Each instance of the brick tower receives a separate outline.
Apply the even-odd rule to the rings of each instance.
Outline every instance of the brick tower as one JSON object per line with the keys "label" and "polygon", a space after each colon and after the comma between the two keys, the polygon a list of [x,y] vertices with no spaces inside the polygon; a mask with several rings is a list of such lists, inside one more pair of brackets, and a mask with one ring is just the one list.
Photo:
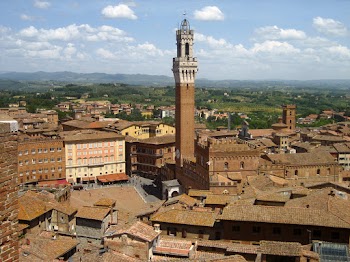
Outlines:
{"label": "brick tower", "polygon": [[282,122],[288,126],[288,129],[293,130],[295,130],[296,124],[296,105],[284,105],[282,106],[283,110],[282,117]]}
{"label": "brick tower", "polygon": [[172,70],[175,78],[176,94],[176,110],[175,114],[176,122],[176,167],[181,168],[183,164],[183,159],[194,157],[194,105],[195,83],[195,77],[198,70],[197,67],[197,59],[193,57],[193,46],[194,32],[190,28],[190,24],[185,18],[181,24],[180,28],[176,31],[177,57],[173,58],[173,66]]}
{"label": "brick tower", "polygon": [[19,261],[18,238],[17,226],[18,222],[18,190],[16,181],[17,177],[17,133],[11,133],[10,123],[4,123],[0,122],[0,261],[5,262],[12,262]]}

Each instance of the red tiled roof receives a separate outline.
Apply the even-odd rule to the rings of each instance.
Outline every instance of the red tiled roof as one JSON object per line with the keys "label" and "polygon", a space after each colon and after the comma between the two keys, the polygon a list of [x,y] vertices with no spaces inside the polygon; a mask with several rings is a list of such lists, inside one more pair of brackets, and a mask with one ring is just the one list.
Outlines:
{"label": "red tiled roof", "polygon": [[150,242],[154,240],[161,232],[156,232],[153,228],[153,227],[146,224],[142,222],[138,221],[125,230],[122,229],[111,235],[113,236],[120,235],[125,233],[135,237],[137,237],[148,242]]}
{"label": "red tiled roof", "polygon": [[160,239],[158,244],[154,249],[154,253],[167,254],[171,255],[184,256],[188,257],[189,255],[190,250],[192,246],[192,242],[191,241],[172,239]]}

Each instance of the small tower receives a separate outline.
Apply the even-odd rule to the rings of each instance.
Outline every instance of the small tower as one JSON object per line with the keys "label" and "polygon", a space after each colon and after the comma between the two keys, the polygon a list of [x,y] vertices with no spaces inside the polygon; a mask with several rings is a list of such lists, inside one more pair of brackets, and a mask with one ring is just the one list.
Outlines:
{"label": "small tower", "polygon": [[190,29],[190,25],[186,18],[184,19],[181,24],[180,28],[176,31],[177,57],[173,58],[173,66],[172,70],[175,78],[176,98],[176,109],[175,113],[176,123],[176,165],[178,168],[182,166],[184,158],[190,158],[194,156],[194,109],[195,79],[197,71],[197,59],[193,55],[193,46],[194,32]]}
{"label": "small tower", "polygon": [[283,111],[282,115],[282,119],[283,123],[287,125],[289,130],[295,130],[296,124],[296,105],[282,105]]}

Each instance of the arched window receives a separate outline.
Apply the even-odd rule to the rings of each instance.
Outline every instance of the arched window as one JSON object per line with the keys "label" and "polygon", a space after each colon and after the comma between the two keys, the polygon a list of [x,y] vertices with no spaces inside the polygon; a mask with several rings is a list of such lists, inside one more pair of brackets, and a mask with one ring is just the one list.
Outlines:
{"label": "arched window", "polygon": [[228,162],[225,162],[224,165],[224,170],[228,170],[228,166],[229,166]]}
{"label": "arched window", "polygon": [[320,169],[317,169],[317,175],[320,175]]}
{"label": "arched window", "polygon": [[242,160],[240,163],[240,169],[244,169],[244,162]]}
{"label": "arched window", "polygon": [[295,172],[295,176],[298,176],[298,170],[295,170],[294,174]]}
{"label": "arched window", "polygon": [[188,56],[189,56],[189,43],[186,43],[185,46],[185,55]]}

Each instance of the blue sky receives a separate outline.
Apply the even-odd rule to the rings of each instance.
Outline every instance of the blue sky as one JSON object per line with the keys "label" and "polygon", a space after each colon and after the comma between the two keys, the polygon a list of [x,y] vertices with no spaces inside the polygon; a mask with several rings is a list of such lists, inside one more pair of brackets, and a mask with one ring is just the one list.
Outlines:
{"label": "blue sky", "polygon": [[89,0],[3,0],[0,3],[0,71],[19,71],[24,72],[47,71],[69,71],[87,73],[93,72],[165,75],[171,76],[172,58],[176,55],[175,44],[175,30],[183,18],[184,11],[195,33],[194,53],[199,62],[198,78],[219,79],[294,79],[298,80],[313,79],[350,79],[350,0],[223,0],[219,1],[199,0],[152,0],[118,1]]}

